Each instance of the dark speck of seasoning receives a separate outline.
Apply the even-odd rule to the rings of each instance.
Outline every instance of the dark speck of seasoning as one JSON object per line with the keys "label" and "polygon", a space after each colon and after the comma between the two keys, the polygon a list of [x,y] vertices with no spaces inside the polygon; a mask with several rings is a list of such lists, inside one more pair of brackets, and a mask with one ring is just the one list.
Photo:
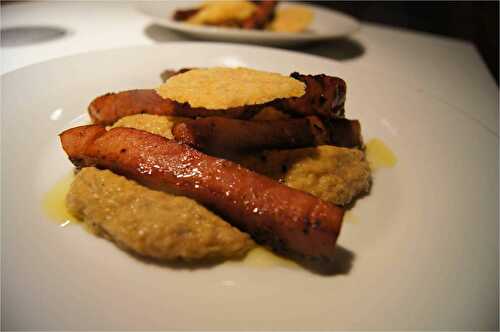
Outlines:
{"label": "dark speck of seasoning", "polygon": [[319,102],[322,107],[324,104],[327,100],[327,99],[322,93],[319,98]]}
{"label": "dark speck of seasoning", "polygon": [[287,165],[286,164],[282,164],[281,168],[282,172],[282,173],[286,173],[288,169]]}
{"label": "dark speck of seasoning", "polygon": [[309,232],[309,228],[311,227],[311,223],[310,223],[308,218],[305,218],[303,222],[303,233],[307,235]]}
{"label": "dark speck of seasoning", "polygon": [[123,147],[120,151],[120,153],[125,153],[127,150],[124,148]]}

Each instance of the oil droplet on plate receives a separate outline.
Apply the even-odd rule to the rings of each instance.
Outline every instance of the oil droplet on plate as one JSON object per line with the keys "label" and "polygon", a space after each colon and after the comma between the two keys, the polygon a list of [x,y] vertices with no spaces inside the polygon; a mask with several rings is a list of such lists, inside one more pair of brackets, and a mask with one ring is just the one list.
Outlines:
{"label": "oil droplet on plate", "polygon": [[42,206],[45,213],[48,217],[58,223],[62,228],[73,222],[79,222],[76,218],[70,214],[66,207],[65,198],[68,192],[74,177],[75,176],[71,173],[56,183],[43,197]]}
{"label": "oil droplet on plate", "polygon": [[348,212],[347,210],[345,214],[344,215],[344,222],[353,223],[351,224],[356,224],[360,222],[360,220],[358,216],[354,214],[350,209]]}
{"label": "oil droplet on plate", "polygon": [[366,145],[366,158],[369,163],[372,170],[375,170],[381,168],[388,168],[393,167],[397,164],[397,159],[395,155],[392,151],[382,140],[376,138],[369,141]]}
{"label": "oil droplet on plate", "polygon": [[271,251],[261,246],[257,246],[249,252],[242,260],[237,262],[248,266],[261,268],[276,267],[297,268],[300,266],[293,261],[289,259],[279,256]]}

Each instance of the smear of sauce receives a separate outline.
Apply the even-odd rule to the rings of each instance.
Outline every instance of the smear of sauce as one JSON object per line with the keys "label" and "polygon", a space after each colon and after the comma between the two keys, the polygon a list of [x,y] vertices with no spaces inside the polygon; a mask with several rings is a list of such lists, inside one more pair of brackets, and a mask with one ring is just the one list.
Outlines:
{"label": "smear of sauce", "polygon": [[49,218],[55,221],[62,227],[64,227],[71,223],[78,222],[76,218],[70,214],[66,207],[65,200],[66,194],[68,193],[69,189],[74,177],[72,173],[66,176],[56,183],[43,197],[42,206],[45,213]]}
{"label": "smear of sauce", "polygon": [[[265,248],[260,246],[253,249],[241,260],[236,262],[249,266],[260,268],[266,268],[280,266],[278,267],[295,268],[299,268],[298,264],[291,260],[277,255]],[[229,261],[228,263],[234,263]]]}
{"label": "smear of sauce", "polygon": [[350,210],[348,211],[346,211],[344,215],[343,221],[346,222],[350,223],[355,224],[359,223],[360,221],[359,217]]}
{"label": "smear of sauce", "polygon": [[397,159],[394,153],[382,140],[376,138],[369,141],[366,145],[366,158],[369,163],[372,170],[376,170],[382,168],[388,168],[393,167],[397,164]]}

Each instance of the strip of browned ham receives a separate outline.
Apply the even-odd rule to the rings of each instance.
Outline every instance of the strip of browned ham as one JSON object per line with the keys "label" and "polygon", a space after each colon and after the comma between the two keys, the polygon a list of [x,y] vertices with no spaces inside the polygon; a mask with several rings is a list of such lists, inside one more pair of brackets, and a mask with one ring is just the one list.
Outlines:
{"label": "strip of browned ham", "polygon": [[318,119],[316,126],[313,125],[314,117],[272,121],[250,121],[224,118],[220,117],[201,118],[177,124],[171,131],[177,141],[185,143],[205,152],[219,154],[228,151],[234,152],[263,149],[305,147],[323,144],[328,144],[328,136],[326,130]]}
{"label": "strip of browned ham", "polygon": [[93,100],[88,107],[88,112],[94,124],[111,125],[121,118],[126,116],[144,113],[158,115],[163,115],[189,117],[194,118],[198,117],[217,116],[246,119],[257,113],[260,107],[242,107],[223,110],[211,110],[203,108],[192,108],[186,103],[181,104],[169,99],[165,99],[158,95],[154,89],[142,89],[138,90],[130,90],[117,93],[108,93]]}
{"label": "strip of browned ham", "polygon": [[220,155],[226,152],[244,152],[253,150],[272,149],[280,149],[309,147],[328,144],[344,147],[362,147],[362,141],[359,122],[355,120],[339,119],[328,122],[327,127],[317,116],[308,116],[308,117],[283,120],[267,121],[252,121],[215,117],[202,118],[179,123],[173,127],[172,133],[177,141],[188,144],[202,151],[212,154]]}

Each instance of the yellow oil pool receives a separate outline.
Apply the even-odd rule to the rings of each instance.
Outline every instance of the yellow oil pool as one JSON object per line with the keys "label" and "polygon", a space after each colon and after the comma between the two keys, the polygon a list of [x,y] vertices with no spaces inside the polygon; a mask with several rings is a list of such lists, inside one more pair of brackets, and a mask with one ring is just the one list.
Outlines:
{"label": "yellow oil pool", "polygon": [[394,153],[382,140],[376,138],[369,141],[366,145],[366,157],[369,163],[372,170],[376,170],[382,168],[388,168],[393,167],[397,164],[397,159]]}
{"label": "yellow oil pool", "polygon": [[70,214],[66,207],[65,202],[65,197],[68,192],[74,177],[72,173],[63,178],[59,181],[45,194],[43,198],[42,205],[43,210],[48,217],[58,223],[62,227],[66,226],[73,222],[77,222],[78,220]]}

